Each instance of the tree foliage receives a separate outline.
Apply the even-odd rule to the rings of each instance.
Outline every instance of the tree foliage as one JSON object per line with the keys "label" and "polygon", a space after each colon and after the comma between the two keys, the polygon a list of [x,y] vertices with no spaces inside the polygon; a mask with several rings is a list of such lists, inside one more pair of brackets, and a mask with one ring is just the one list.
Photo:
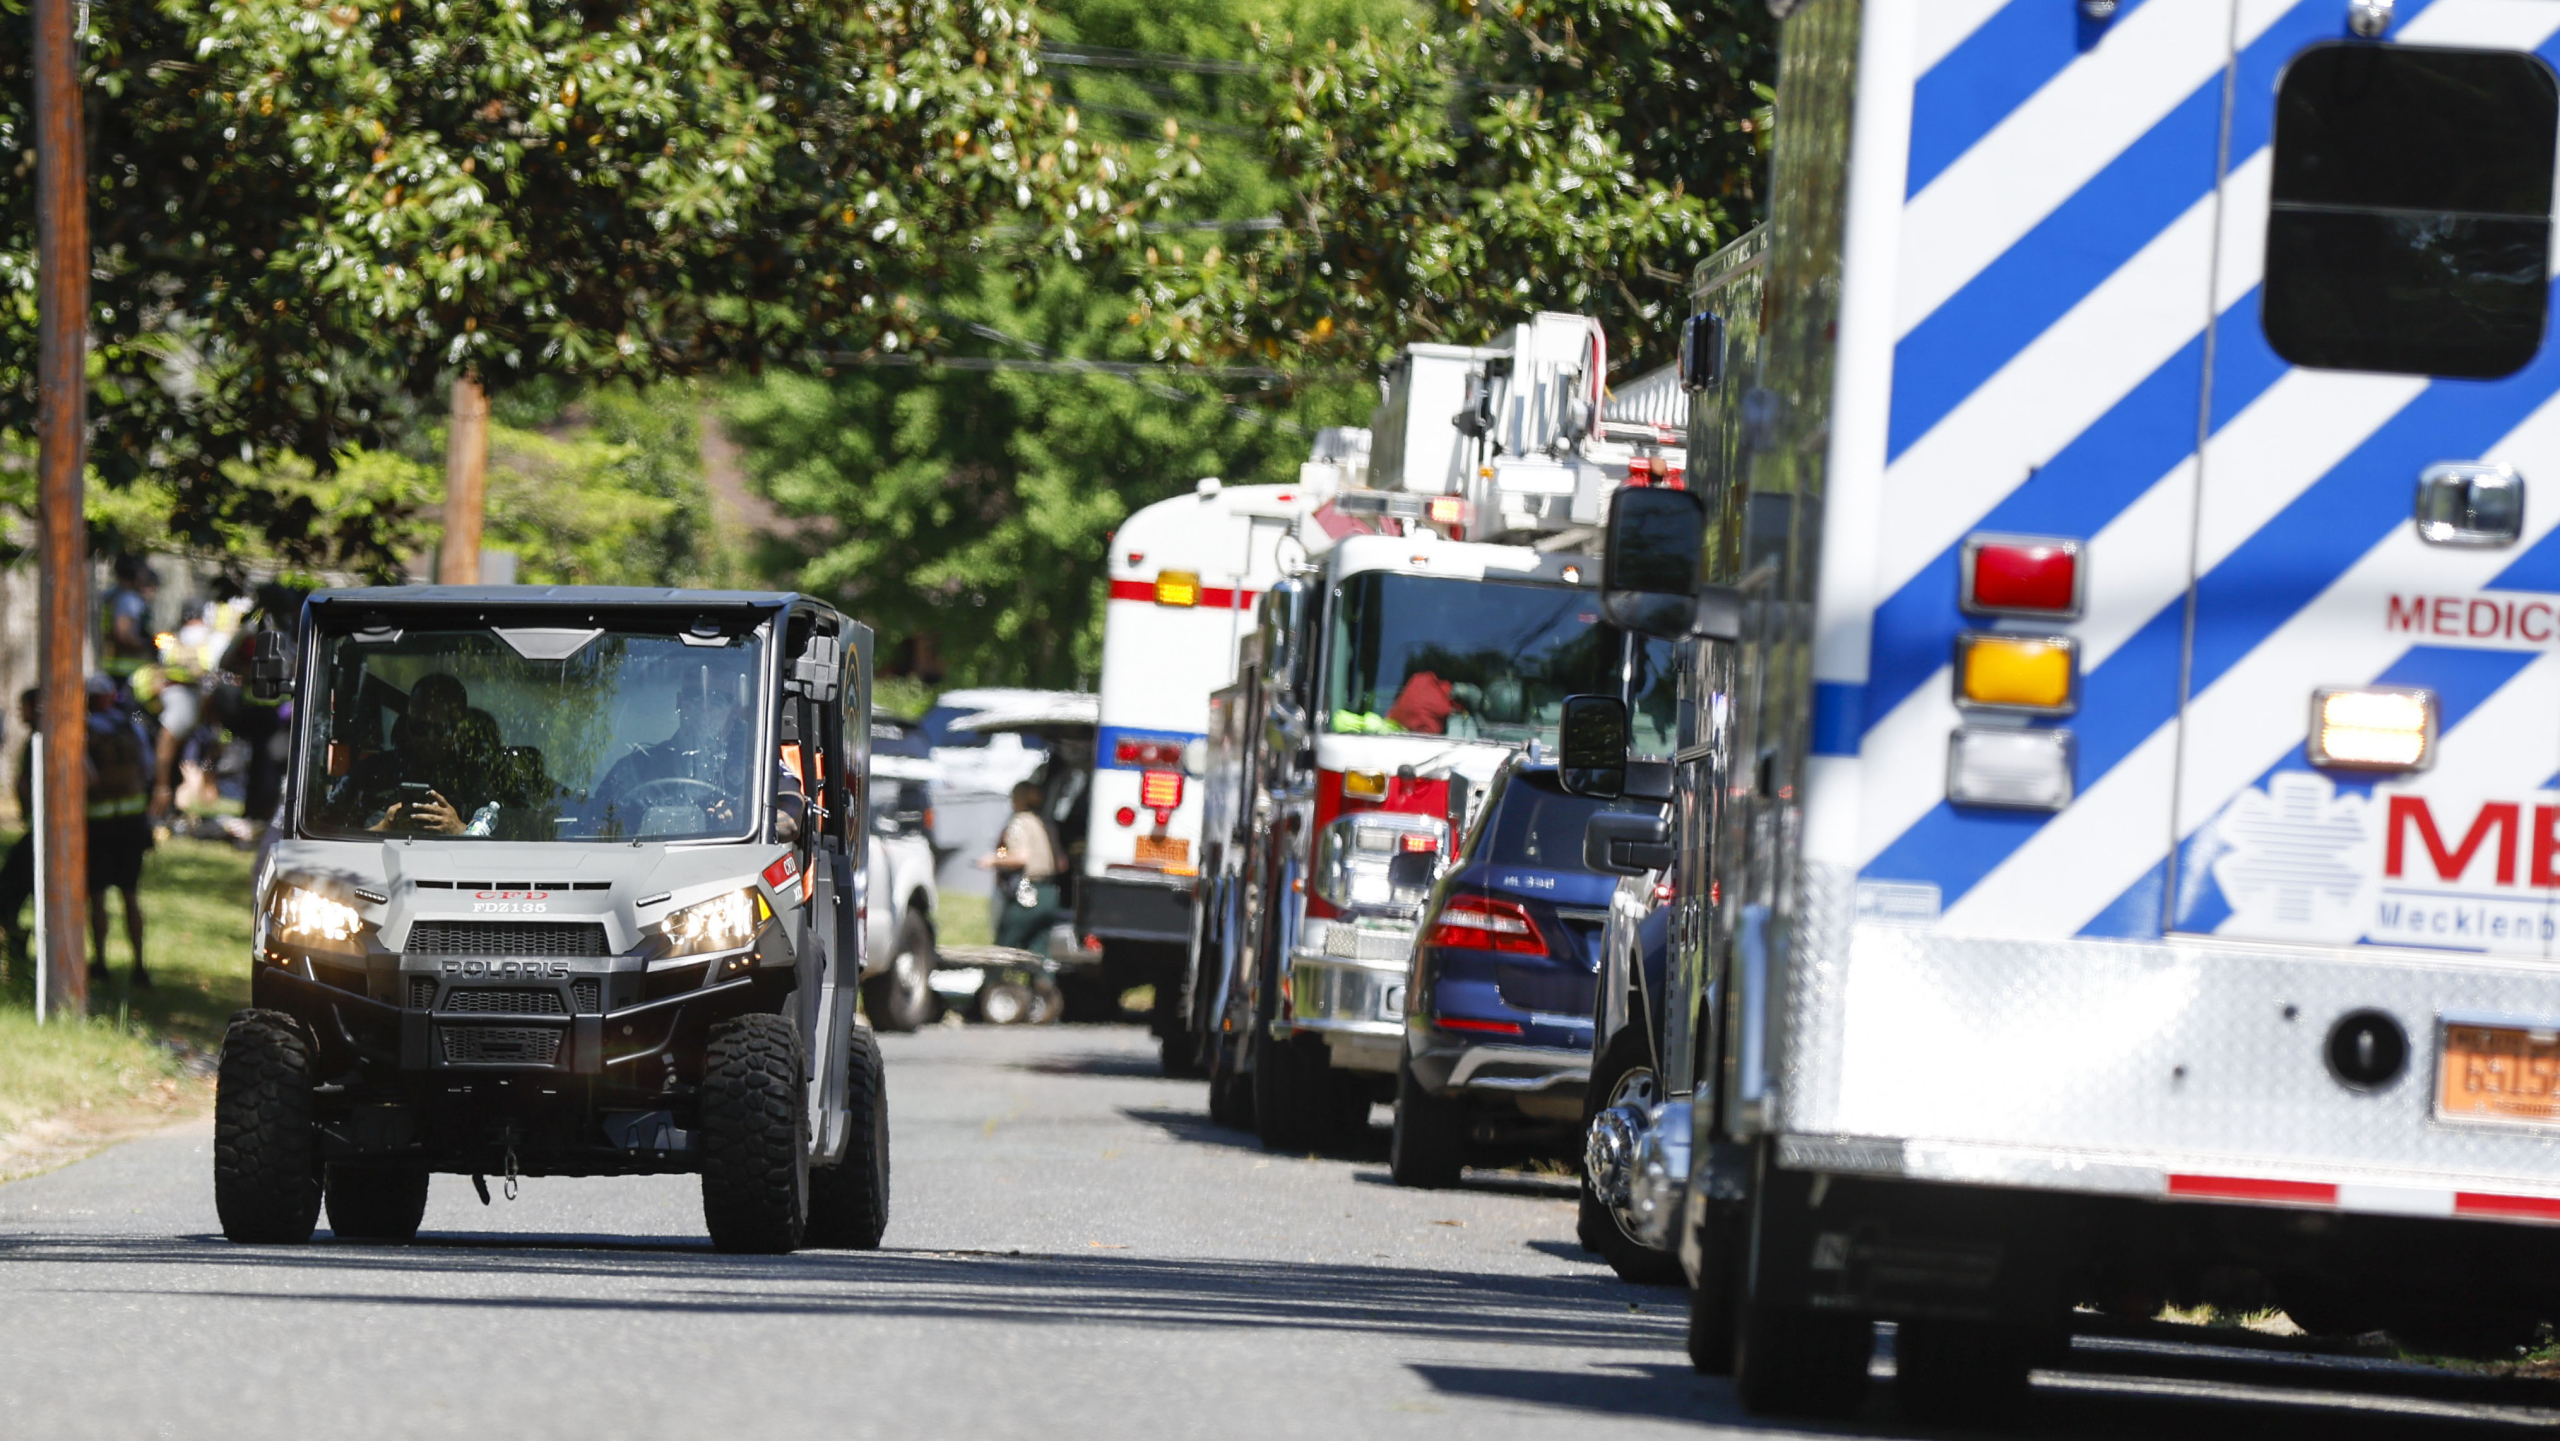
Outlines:
{"label": "tree foliage", "polygon": [[[642,382],[830,348],[896,347],[912,326],[895,299],[937,274],[999,215],[1049,237],[1122,223],[1147,196],[1123,158],[1079,143],[1035,76],[1036,30],[1016,0],[139,0],[92,7],[85,63],[95,239],[95,465],[110,485],[155,477],[170,487],[178,533],[210,542],[231,514],[280,534],[311,533],[354,560],[387,560],[383,540],[284,491],[226,500],[226,465],[290,454],[323,474],[350,448],[393,441],[456,367],[478,371],[496,391],[544,375]],[[33,429],[32,187],[14,185],[0,202],[0,432]],[[24,0],[0,0],[0,154],[26,172],[33,144]]]}
{"label": "tree foliage", "polygon": [[1250,353],[1297,366],[1381,362],[1411,340],[1472,343],[1535,309],[1566,309],[1600,316],[1623,358],[1638,367],[1663,363],[1689,265],[1756,222],[1773,65],[1773,22],[1746,0],[1525,0],[1510,6],[1461,0],[1437,22],[1407,21],[1375,27],[1348,44],[1266,30],[1256,37],[1270,83],[1246,106],[1291,197],[1279,230],[1197,254],[1150,252],[1141,279],[1150,328],[1162,353],[1195,359]]}

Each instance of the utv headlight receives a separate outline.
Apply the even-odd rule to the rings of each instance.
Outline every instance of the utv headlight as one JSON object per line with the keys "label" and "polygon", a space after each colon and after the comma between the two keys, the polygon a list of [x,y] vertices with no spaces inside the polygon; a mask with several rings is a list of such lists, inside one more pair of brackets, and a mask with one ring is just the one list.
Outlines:
{"label": "utv headlight", "polygon": [[743,888],[669,913],[660,924],[669,942],[669,955],[688,955],[740,948],[750,943],[759,927],[773,914],[761,893],[751,888]]}
{"label": "utv headlight", "polygon": [[355,952],[361,948],[356,938],[364,922],[355,908],[302,886],[285,885],[278,888],[271,906],[276,940],[322,951]]}

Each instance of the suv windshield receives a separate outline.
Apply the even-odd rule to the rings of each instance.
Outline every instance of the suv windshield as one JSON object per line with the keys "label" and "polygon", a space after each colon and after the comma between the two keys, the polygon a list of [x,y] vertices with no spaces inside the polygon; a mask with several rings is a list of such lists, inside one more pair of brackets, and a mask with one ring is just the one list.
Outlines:
{"label": "suv windshield", "polygon": [[1535,738],[1554,745],[1563,698],[1576,693],[1619,694],[1625,645],[1620,631],[1600,623],[1598,594],[1590,590],[1548,584],[1467,580],[1369,571],[1347,579],[1335,593],[1325,709],[1329,729],[1337,733],[1418,734],[1519,743]]}
{"label": "suv windshield", "polygon": [[528,841],[728,838],[747,834],[752,824],[763,642],[759,636],[541,627],[382,630],[321,635],[301,784],[303,828],[309,834],[352,838],[383,834]]}

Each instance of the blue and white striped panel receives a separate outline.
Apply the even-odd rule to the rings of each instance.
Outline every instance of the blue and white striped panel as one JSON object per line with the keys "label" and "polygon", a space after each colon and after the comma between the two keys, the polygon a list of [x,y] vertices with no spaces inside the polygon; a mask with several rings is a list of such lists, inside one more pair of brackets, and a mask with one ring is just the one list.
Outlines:
{"label": "blue and white striped panel", "polygon": [[[2422,794],[2446,846],[2458,846],[2483,806],[2515,805],[2522,832],[2560,763],[2560,664],[2547,645],[2393,631],[2384,620],[2393,595],[2532,598],[2560,592],[2560,345],[2511,378],[2480,383],[2293,369],[2271,353],[2258,319],[2274,93],[2283,65],[2308,45],[2345,36],[2346,0],[2136,0],[2098,28],[2063,0],[1878,0],[1863,65],[1871,77],[1908,65],[1907,161],[1898,204],[1854,180],[1844,349],[1890,335],[1891,373],[1866,454],[1858,415],[1845,413],[1833,457],[1834,496],[1873,494],[1871,532],[1825,545],[1807,846],[1815,859],[1850,866],[1906,920],[1924,887],[1937,895],[1942,929],[1980,935],[2158,937],[2164,926],[2225,934],[2541,953],[2552,927],[2527,833],[2509,885],[2497,883],[2503,822],[2454,876],[2406,835],[2400,876],[2385,876],[2385,815],[2394,792]],[[2058,817],[1959,810],[1943,800],[1957,608],[1957,544],[1979,529],[2076,537],[2088,544],[2080,710],[2078,800]],[[2301,748],[2313,688],[2370,681],[2425,683],[2441,694],[2446,729],[2438,766],[2407,784],[2343,786],[2308,770]],[[2431,461],[2506,459],[2536,483],[2524,547],[2461,552],[2420,545],[2407,522],[2416,473]],[[2555,0],[2400,0],[2392,42],[2560,51]],[[1858,268],[1860,235],[1892,235],[1889,304]],[[1867,90],[1862,106],[1895,107],[1899,87]],[[1860,143],[1897,130],[1861,113]]]}

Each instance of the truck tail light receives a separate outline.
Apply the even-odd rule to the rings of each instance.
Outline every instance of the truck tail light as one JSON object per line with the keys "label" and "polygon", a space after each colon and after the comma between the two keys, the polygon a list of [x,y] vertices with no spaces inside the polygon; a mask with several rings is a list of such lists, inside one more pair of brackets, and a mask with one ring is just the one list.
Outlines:
{"label": "truck tail light", "polygon": [[1201,597],[1200,578],[1196,572],[1166,570],[1160,572],[1155,581],[1155,599],[1158,604],[1182,607],[1197,606]]}
{"label": "truck tail light", "polygon": [[1184,745],[1178,741],[1120,738],[1114,742],[1113,759],[1118,766],[1140,768],[1163,768],[1178,767],[1182,764]]}
{"label": "truck tail light", "polygon": [[1455,948],[1545,955],[1549,951],[1542,934],[1525,909],[1515,902],[1487,896],[1457,895],[1444,904],[1426,940],[1430,944]]}
{"label": "truck tail light", "polygon": [[2077,644],[2069,637],[2013,635],[1987,632],[1970,632],[1959,635],[1956,648],[1957,696],[1958,704],[2052,715],[2066,714],[2074,708]]}
{"label": "truck tail light", "polygon": [[1439,496],[1429,502],[1429,519],[1435,524],[1447,526],[1461,526],[1465,523],[1467,507],[1464,499],[1456,496]]}
{"label": "truck tail light", "polygon": [[1171,812],[1180,804],[1184,789],[1184,777],[1179,771],[1149,770],[1141,774],[1140,804],[1154,811],[1159,824],[1169,823]]}
{"label": "truck tail light", "polygon": [[2325,688],[2314,693],[2308,757],[2313,766],[2373,770],[2415,770],[2430,764],[2438,722],[2438,703],[2433,691],[2407,687]]}
{"label": "truck tail light", "polygon": [[2081,544],[2074,540],[1981,535],[1966,538],[1962,550],[1962,609],[1977,615],[2022,615],[2048,619],[2076,619],[2082,608]]}
{"label": "truck tail light", "polygon": [[2006,809],[2052,812],[2065,808],[2074,796],[2075,739],[2069,730],[1969,727],[1953,732],[1949,752],[1947,797],[1954,804]]}

